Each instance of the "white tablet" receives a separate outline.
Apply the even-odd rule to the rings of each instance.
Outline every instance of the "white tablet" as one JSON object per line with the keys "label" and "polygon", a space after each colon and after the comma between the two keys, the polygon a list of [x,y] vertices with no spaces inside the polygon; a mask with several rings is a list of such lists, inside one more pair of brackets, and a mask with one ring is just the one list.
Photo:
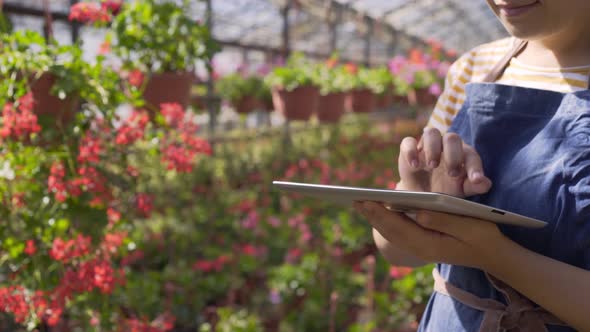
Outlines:
{"label": "white tablet", "polygon": [[404,191],[337,186],[290,182],[274,181],[272,185],[281,190],[301,194],[345,205],[351,205],[355,201],[374,201],[383,203],[392,210],[403,212],[411,212],[419,210],[429,210],[472,217],[497,223],[513,225],[531,228],[541,228],[545,226],[546,222],[520,215],[463,199],[440,193]]}

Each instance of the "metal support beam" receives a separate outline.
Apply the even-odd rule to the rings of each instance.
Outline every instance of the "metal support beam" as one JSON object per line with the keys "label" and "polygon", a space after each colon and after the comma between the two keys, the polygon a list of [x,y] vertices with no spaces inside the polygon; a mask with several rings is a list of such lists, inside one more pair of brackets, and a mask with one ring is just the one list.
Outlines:
{"label": "metal support beam", "polygon": [[[77,42],[79,38],[79,34],[80,24],[76,21],[72,21],[71,24],[71,38],[72,44],[76,43]],[[78,0],[70,0],[70,7],[78,3]]]}
{"label": "metal support beam", "polygon": [[371,44],[372,36],[374,28],[374,24],[373,21],[368,18],[365,18],[366,24],[367,26],[364,38],[364,62],[366,66],[370,66],[371,62]]}
{"label": "metal support beam", "polygon": [[338,43],[338,27],[341,21],[342,13],[340,8],[334,6],[335,1],[331,0],[330,5],[328,16],[328,20],[330,44],[329,47],[330,53],[334,53],[337,49]]}
{"label": "metal support beam", "polygon": [[281,9],[282,23],[283,23],[282,30],[282,47],[283,55],[286,60],[289,56],[291,51],[290,46],[290,27],[289,16],[292,5],[292,0],[287,0],[285,4]]}
{"label": "metal support beam", "polygon": [[[215,139],[215,134],[217,110],[217,106],[214,100],[214,93],[213,68],[209,68],[209,73],[208,78],[206,83],[207,91],[207,105],[209,117],[209,137],[213,140]],[[212,33],[214,25],[213,18],[213,13],[212,0],[205,0],[206,4],[205,21],[207,27]],[[210,141],[213,151],[214,151],[213,141]]]}
{"label": "metal support beam", "polygon": [[427,1],[431,1],[429,0],[408,0],[410,1],[406,1],[406,2],[394,7],[387,10],[381,15],[381,18],[385,18],[391,14],[411,7],[421,6],[423,2]]}

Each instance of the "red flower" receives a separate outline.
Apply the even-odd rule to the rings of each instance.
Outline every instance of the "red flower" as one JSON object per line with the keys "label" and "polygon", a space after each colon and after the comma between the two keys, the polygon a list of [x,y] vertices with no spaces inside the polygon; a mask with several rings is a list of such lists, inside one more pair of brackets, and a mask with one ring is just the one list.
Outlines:
{"label": "red flower", "polygon": [[136,196],[136,207],[140,215],[144,217],[149,218],[153,209],[153,196],[145,193],[138,193]]}
{"label": "red flower", "polygon": [[178,128],[183,122],[185,116],[185,112],[181,105],[174,103],[164,103],[160,105],[161,109],[160,112],[164,117],[167,124],[172,127]]}
{"label": "red flower", "polygon": [[34,102],[32,93],[29,92],[18,100],[17,105],[10,103],[5,104],[2,111],[2,126],[0,129],[0,137],[5,138],[12,138],[16,140],[27,140],[32,134],[40,132],[41,128],[38,123],[37,117],[33,112],[33,106]]}
{"label": "red flower", "polygon": [[127,145],[132,144],[143,137],[145,133],[145,129],[149,121],[149,116],[145,111],[141,110],[134,110],[127,120],[123,124],[118,131],[115,139],[115,143],[119,145]]}
{"label": "red flower", "polygon": [[411,273],[414,270],[411,268],[407,267],[403,267],[391,266],[390,269],[390,276],[395,279],[399,279],[403,278],[407,275]]}
{"label": "red flower", "polygon": [[138,69],[134,69],[129,73],[128,80],[131,85],[138,88],[143,85],[144,78],[144,74]]}
{"label": "red flower", "polygon": [[53,193],[54,193],[55,197],[58,202],[64,202],[67,197],[67,188],[66,184],[64,180],[65,174],[65,168],[61,162],[55,162],[51,167],[50,171],[50,175],[48,179],[48,190]]}
{"label": "red flower", "polygon": [[199,260],[193,264],[193,270],[198,270],[206,273],[212,271],[214,268],[214,262],[213,262],[206,260]]}
{"label": "red flower", "polygon": [[162,154],[162,162],[166,164],[168,170],[174,170],[178,172],[184,173],[188,173],[192,171],[193,167],[193,161],[196,155],[196,152],[179,145],[175,144],[167,144],[163,149]]}
{"label": "red flower", "polygon": [[25,253],[30,256],[34,255],[36,253],[37,249],[33,240],[27,240],[26,242],[26,246],[24,250]]}
{"label": "red flower", "polygon": [[128,165],[127,168],[127,172],[129,176],[134,177],[138,177],[139,175],[139,170],[136,168],[130,165]]}
{"label": "red flower", "polygon": [[107,211],[107,217],[109,224],[114,224],[121,220],[121,213],[118,211],[112,208],[108,208]]}
{"label": "red flower", "polygon": [[87,133],[82,139],[79,148],[78,162],[83,163],[98,163],[100,160],[100,155],[102,151],[101,141],[96,137],[90,133]]}
{"label": "red flower", "polygon": [[24,198],[25,194],[23,193],[14,193],[12,197],[12,203],[15,208],[21,208],[25,206]]}
{"label": "red flower", "polygon": [[303,251],[299,248],[290,248],[288,252],[286,257],[286,261],[290,263],[293,263],[302,255]]}
{"label": "red flower", "polygon": [[110,53],[111,49],[111,45],[110,41],[106,40],[100,44],[98,54],[103,55]]}
{"label": "red flower", "polygon": [[336,58],[331,58],[327,60],[326,59],[325,65],[326,63],[327,68],[331,69],[335,67],[338,63],[338,59]]}
{"label": "red flower", "polygon": [[105,237],[102,245],[105,250],[110,253],[115,253],[119,247],[123,244],[124,239],[128,236],[126,232],[120,232],[118,233],[109,233],[105,234]]}
{"label": "red flower", "polygon": [[244,244],[240,249],[240,251],[244,254],[248,256],[256,256],[258,253],[258,251],[256,247],[251,244]]}
{"label": "red flower", "polygon": [[91,241],[90,237],[84,236],[80,234],[76,237],[77,238],[66,241],[60,238],[55,238],[53,242],[52,247],[49,254],[51,258],[57,261],[61,261],[65,263],[69,262],[72,259],[86,255],[90,252]]}
{"label": "red flower", "polygon": [[358,67],[355,64],[351,63],[347,63],[344,67],[347,73],[355,75],[358,71]]}
{"label": "red flower", "polygon": [[105,11],[111,12],[110,13],[115,16],[118,15],[121,9],[122,5],[122,1],[120,0],[103,0],[101,4],[101,8]]}
{"label": "red flower", "polygon": [[77,21],[83,23],[93,23],[98,22],[103,23],[107,23],[111,21],[111,16],[106,9],[102,8],[96,3],[82,2],[73,5],[70,9],[70,13],[68,19],[71,21]]}

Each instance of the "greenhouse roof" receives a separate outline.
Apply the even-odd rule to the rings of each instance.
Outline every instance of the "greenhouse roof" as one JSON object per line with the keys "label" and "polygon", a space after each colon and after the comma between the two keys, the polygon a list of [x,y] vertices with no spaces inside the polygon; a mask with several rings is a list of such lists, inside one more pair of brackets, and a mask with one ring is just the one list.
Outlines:
{"label": "greenhouse roof", "polygon": [[[440,41],[445,48],[463,52],[479,44],[505,36],[506,32],[488,7],[485,0],[277,0],[211,0],[213,31],[214,37],[228,46],[264,51],[273,50],[278,52],[285,49],[283,9],[289,3],[287,14],[289,26],[289,50],[299,50],[322,57],[338,51],[343,58],[358,61],[366,61],[368,56],[372,63],[384,62],[394,54],[415,46],[428,39]],[[70,24],[62,19],[66,17],[71,0],[50,0],[49,4],[51,12],[57,17],[54,28],[57,37],[66,40]],[[31,9],[43,11],[43,0],[4,0],[5,6]],[[25,17],[21,15],[11,15],[16,27],[42,27],[42,18]],[[206,12],[206,1],[196,0],[191,2],[192,9],[191,13],[196,19],[205,20]]]}

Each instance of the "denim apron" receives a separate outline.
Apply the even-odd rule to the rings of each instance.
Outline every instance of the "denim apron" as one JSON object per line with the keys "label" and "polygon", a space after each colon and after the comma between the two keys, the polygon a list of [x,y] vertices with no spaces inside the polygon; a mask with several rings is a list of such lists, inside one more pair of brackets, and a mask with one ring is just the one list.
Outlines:
{"label": "denim apron", "polygon": [[[498,64],[483,83],[469,83],[466,87],[467,99],[449,130],[458,134],[481,155],[485,173],[493,182],[493,187],[487,194],[470,197],[470,200],[545,221],[549,224],[540,230],[501,225],[500,229],[509,238],[530,250],[580,268],[590,269],[590,90],[566,94],[550,91],[489,83],[499,77],[513,56],[523,49],[526,43],[520,41],[513,50]],[[551,331],[575,331],[514,290],[480,270],[456,265],[438,264],[433,273],[435,280],[435,290],[428,303],[418,331]]]}

